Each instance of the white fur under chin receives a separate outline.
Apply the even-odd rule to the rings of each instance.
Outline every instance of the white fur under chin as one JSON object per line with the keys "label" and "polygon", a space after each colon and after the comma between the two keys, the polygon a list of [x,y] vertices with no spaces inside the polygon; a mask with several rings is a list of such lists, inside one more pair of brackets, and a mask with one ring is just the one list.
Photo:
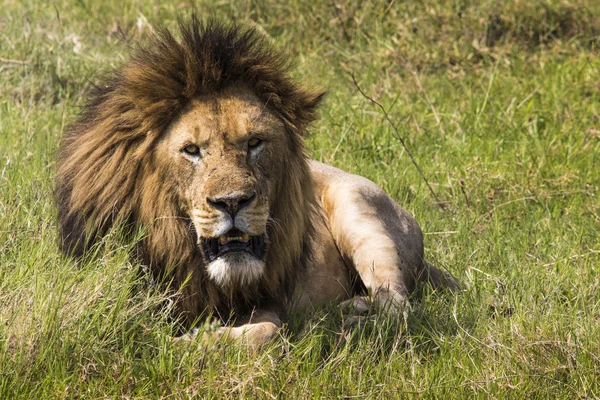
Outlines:
{"label": "white fur under chin", "polygon": [[265,267],[265,263],[249,254],[245,253],[238,252],[234,253],[228,253],[221,256],[212,262],[208,264],[207,269],[210,277],[220,286],[225,287],[233,285],[238,286],[244,286],[253,283],[262,277]]}

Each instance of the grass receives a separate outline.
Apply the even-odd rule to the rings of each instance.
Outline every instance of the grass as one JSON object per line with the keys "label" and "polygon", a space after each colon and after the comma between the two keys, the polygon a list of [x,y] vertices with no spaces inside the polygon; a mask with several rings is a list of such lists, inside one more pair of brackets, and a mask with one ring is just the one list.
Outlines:
{"label": "grass", "polygon": [[[155,23],[174,26],[177,14],[190,12],[193,3],[146,0],[51,2],[6,0],[0,23],[0,398],[181,398],[200,397],[318,398],[322,397],[547,398],[600,398],[600,60],[600,6],[592,0],[474,2],[434,0],[426,2],[324,0],[194,1],[199,12],[256,26],[298,60],[297,78],[330,91],[309,141],[313,157],[372,179],[417,217],[425,233],[427,258],[469,284],[469,290],[457,296],[427,292],[405,324],[374,314],[372,323],[351,333],[343,331],[340,313],[332,306],[307,319],[294,315],[285,334],[257,355],[232,344],[201,348],[172,345],[170,338],[173,328],[161,306],[166,294],[147,285],[147,278],[129,261],[126,248],[98,249],[97,257],[78,265],[61,257],[57,248],[57,230],[51,192],[55,148],[66,125],[74,119],[86,90],[98,75],[126,59],[132,42],[143,39]],[[358,93],[349,74],[354,73],[362,89],[385,106],[446,209],[441,212],[380,110]]]}

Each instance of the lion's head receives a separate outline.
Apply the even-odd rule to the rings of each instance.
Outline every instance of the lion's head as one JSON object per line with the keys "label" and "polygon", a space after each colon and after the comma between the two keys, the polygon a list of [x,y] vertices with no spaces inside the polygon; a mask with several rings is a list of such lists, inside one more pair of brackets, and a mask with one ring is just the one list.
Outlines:
{"label": "lion's head", "polygon": [[179,288],[183,285],[180,309],[189,322],[208,308],[228,318],[228,313],[270,302],[279,303],[293,286],[294,277],[304,262],[306,235],[310,234],[310,212],[313,199],[311,179],[304,152],[303,135],[323,94],[302,89],[288,75],[288,63],[253,31],[211,22],[203,24],[193,17],[187,22],[180,23],[181,39],[176,39],[168,30],[161,30],[128,62],[105,77],[103,82],[92,90],[90,101],[63,139],[59,149],[56,188],[62,250],[79,256],[115,225],[144,229],[146,234],[137,247],[141,261],[151,266],[155,275],[166,275]]}
{"label": "lion's head", "polygon": [[[290,151],[294,145],[289,139],[283,122],[257,97],[248,88],[232,86],[217,94],[202,95],[194,99],[166,131],[154,148],[162,173],[172,185],[169,190],[176,196],[180,213],[190,219],[210,278],[220,286],[245,286],[260,280],[265,271],[265,260],[271,235],[267,228],[269,224],[276,226],[280,220],[270,212],[282,201],[283,193],[292,190],[301,190],[289,200],[302,202],[310,184],[306,182],[295,189],[283,181]],[[305,165],[296,165],[304,175]],[[287,212],[291,211],[290,204],[286,204]]]}

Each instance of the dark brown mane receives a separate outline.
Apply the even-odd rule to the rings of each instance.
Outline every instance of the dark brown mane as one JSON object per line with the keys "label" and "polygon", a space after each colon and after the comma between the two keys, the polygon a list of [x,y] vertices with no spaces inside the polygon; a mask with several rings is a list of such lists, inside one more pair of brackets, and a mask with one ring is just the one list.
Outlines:
{"label": "dark brown mane", "polygon": [[[303,89],[289,77],[289,62],[253,30],[211,21],[204,24],[194,17],[180,23],[180,40],[166,29],[160,29],[127,63],[111,72],[91,91],[88,104],[64,137],[59,148],[55,191],[60,227],[61,248],[65,253],[80,256],[112,227],[123,224],[148,228],[146,238],[138,245],[141,261],[150,265],[156,274],[161,274],[171,267],[175,268],[174,279],[177,287],[202,264],[197,255],[187,216],[181,214],[165,176],[158,175],[153,147],[171,123],[194,97],[205,94],[217,93],[228,87],[245,85],[281,118],[291,139],[291,154],[286,181],[293,182],[288,189],[281,181],[281,199],[274,207],[273,214],[282,221],[280,229],[308,231],[311,196],[311,182],[304,155],[303,134],[306,127],[315,117],[315,108],[324,94]],[[209,306],[224,314],[233,307],[251,307],[256,303],[280,298],[293,284],[294,274],[302,260],[304,242],[284,243],[279,232],[273,232],[273,254],[268,262],[273,265],[264,282],[243,296],[233,293],[223,293],[197,272],[193,282],[185,294],[181,309],[190,321]]]}

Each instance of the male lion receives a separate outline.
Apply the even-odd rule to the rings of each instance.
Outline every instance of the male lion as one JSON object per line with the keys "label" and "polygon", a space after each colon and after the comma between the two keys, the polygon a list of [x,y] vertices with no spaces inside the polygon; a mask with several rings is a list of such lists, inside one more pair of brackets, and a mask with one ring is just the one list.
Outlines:
{"label": "male lion", "polygon": [[[259,38],[256,32],[214,22],[202,23],[195,18],[180,23],[181,39],[162,29],[126,63],[105,77],[101,85],[93,87],[88,105],[65,135],[59,149],[55,191],[59,212],[61,247],[65,253],[80,256],[115,225],[145,229],[145,236],[136,245],[136,258],[179,293],[176,316],[189,328],[207,314],[219,319],[226,325],[218,331],[231,337],[243,337],[253,344],[262,344],[276,333],[288,307],[307,307],[335,300],[365,308],[372,302],[387,306],[391,312],[402,315],[407,309],[407,299],[421,276],[442,284],[446,276],[423,262],[423,237],[415,220],[371,181],[308,159],[303,138],[324,93],[304,89],[288,76],[288,62]],[[356,297],[358,285],[368,289],[369,297]]]}

